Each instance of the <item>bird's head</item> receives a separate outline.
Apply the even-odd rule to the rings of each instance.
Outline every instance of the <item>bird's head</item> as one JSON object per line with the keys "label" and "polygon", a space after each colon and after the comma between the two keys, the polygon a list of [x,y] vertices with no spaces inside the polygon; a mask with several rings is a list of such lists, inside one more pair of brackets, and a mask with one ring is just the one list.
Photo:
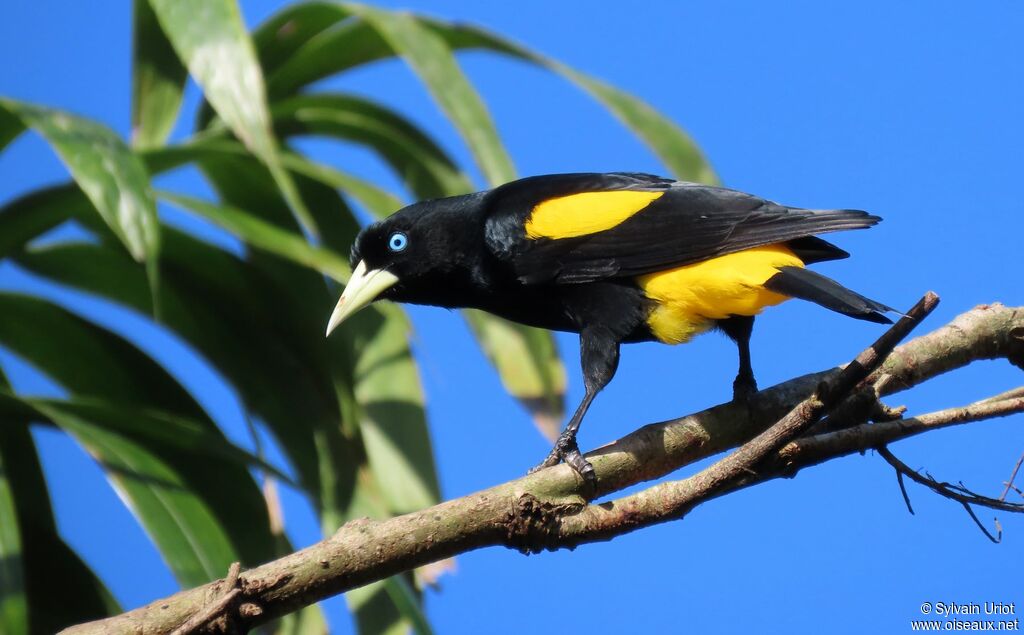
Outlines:
{"label": "bird's head", "polygon": [[353,273],[330,318],[327,330],[328,335],[346,318],[378,299],[406,302],[433,303],[430,297],[444,295],[446,286],[457,282],[459,275],[469,269],[479,250],[481,225],[475,217],[480,205],[481,193],[415,203],[365,228],[357,237],[353,246],[351,259]]}

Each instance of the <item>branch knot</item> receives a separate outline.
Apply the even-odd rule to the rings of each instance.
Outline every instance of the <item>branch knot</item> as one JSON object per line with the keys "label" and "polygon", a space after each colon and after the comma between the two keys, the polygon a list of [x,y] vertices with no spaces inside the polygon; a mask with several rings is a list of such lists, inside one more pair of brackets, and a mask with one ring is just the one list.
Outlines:
{"label": "branch knot", "polygon": [[522,494],[516,499],[505,520],[506,542],[509,547],[515,548],[525,554],[539,553],[545,550],[553,551],[564,545],[559,543],[560,528],[563,516],[578,513],[586,506],[581,503],[554,503],[542,500],[528,492]]}

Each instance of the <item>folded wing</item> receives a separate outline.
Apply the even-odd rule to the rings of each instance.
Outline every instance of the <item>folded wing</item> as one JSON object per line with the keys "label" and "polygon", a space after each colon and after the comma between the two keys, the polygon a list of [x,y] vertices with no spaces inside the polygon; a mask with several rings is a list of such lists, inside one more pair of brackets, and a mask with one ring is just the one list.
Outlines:
{"label": "folded wing", "polygon": [[844,257],[848,254],[824,241],[810,237],[817,234],[870,227],[881,219],[858,210],[811,210],[786,207],[761,198],[729,189],[664,179],[650,175],[615,173],[611,174],[566,174],[520,180],[493,190],[488,196],[487,243],[494,255],[512,265],[515,273],[525,283],[576,283],[616,277],[632,277],[676,267],[759,246],[787,242],[800,257],[807,250],[806,262]]}

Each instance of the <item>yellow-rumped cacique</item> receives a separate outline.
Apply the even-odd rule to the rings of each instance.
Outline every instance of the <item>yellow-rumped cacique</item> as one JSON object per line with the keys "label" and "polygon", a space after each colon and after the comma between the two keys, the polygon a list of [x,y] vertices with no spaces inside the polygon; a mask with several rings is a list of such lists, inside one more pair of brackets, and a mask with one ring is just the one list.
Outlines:
{"label": "yellow-rumped cacique", "polygon": [[718,328],[737,343],[740,369],[734,383],[734,400],[749,400],[757,391],[750,360],[749,343],[754,318],[763,308],[796,297],[858,319],[888,324],[884,313],[893,309],[849,290],[833,280],[805,268],[807,264],[844,258],[849,254],[815,235],[874,226],[881,218],[856,209],[815,210],[789,207],[734,190],[635,173],[578,173],[527,177],[484,192],[418,202],[362,230],[352,249],[353,274],[329,320],[327,335],[349,315],[378,299],[451,308],[476,308],[528,326],[579,333],[585,396],[540,468],[565,461],[590,482],[594,471],[578,450],[575,433],[597,393],[612,379],[618,365],[620,343],[655,341],[677,345],[710,328]]}

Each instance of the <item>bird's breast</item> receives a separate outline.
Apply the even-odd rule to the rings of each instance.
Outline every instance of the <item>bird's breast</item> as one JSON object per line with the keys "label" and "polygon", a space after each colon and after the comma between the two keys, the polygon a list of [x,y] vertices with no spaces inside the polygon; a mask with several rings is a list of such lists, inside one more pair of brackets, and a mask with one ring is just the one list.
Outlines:
{"label": "bird's breast", "polygon": [[580,325],[572,319],[557,288],[516,288],[479,296],[468,306],[486,311],[508,320],[529,326],[556,331],[579,332]]}
{"label": "bird's breast", "polygon": [[734,316],[752,316],[760,313],[763,308],[781,303],[788,297],[764,289],[764,283],[778,272],[780,266],[803,266],[803,262],[784,245],[777,244],[750,249],[671,269],[641,276],[636,279],[637,285],[652,302],[652,307],[646,318],[647,327],[658,341],[672,344],[683,343],[712,326],[714,321]]}

